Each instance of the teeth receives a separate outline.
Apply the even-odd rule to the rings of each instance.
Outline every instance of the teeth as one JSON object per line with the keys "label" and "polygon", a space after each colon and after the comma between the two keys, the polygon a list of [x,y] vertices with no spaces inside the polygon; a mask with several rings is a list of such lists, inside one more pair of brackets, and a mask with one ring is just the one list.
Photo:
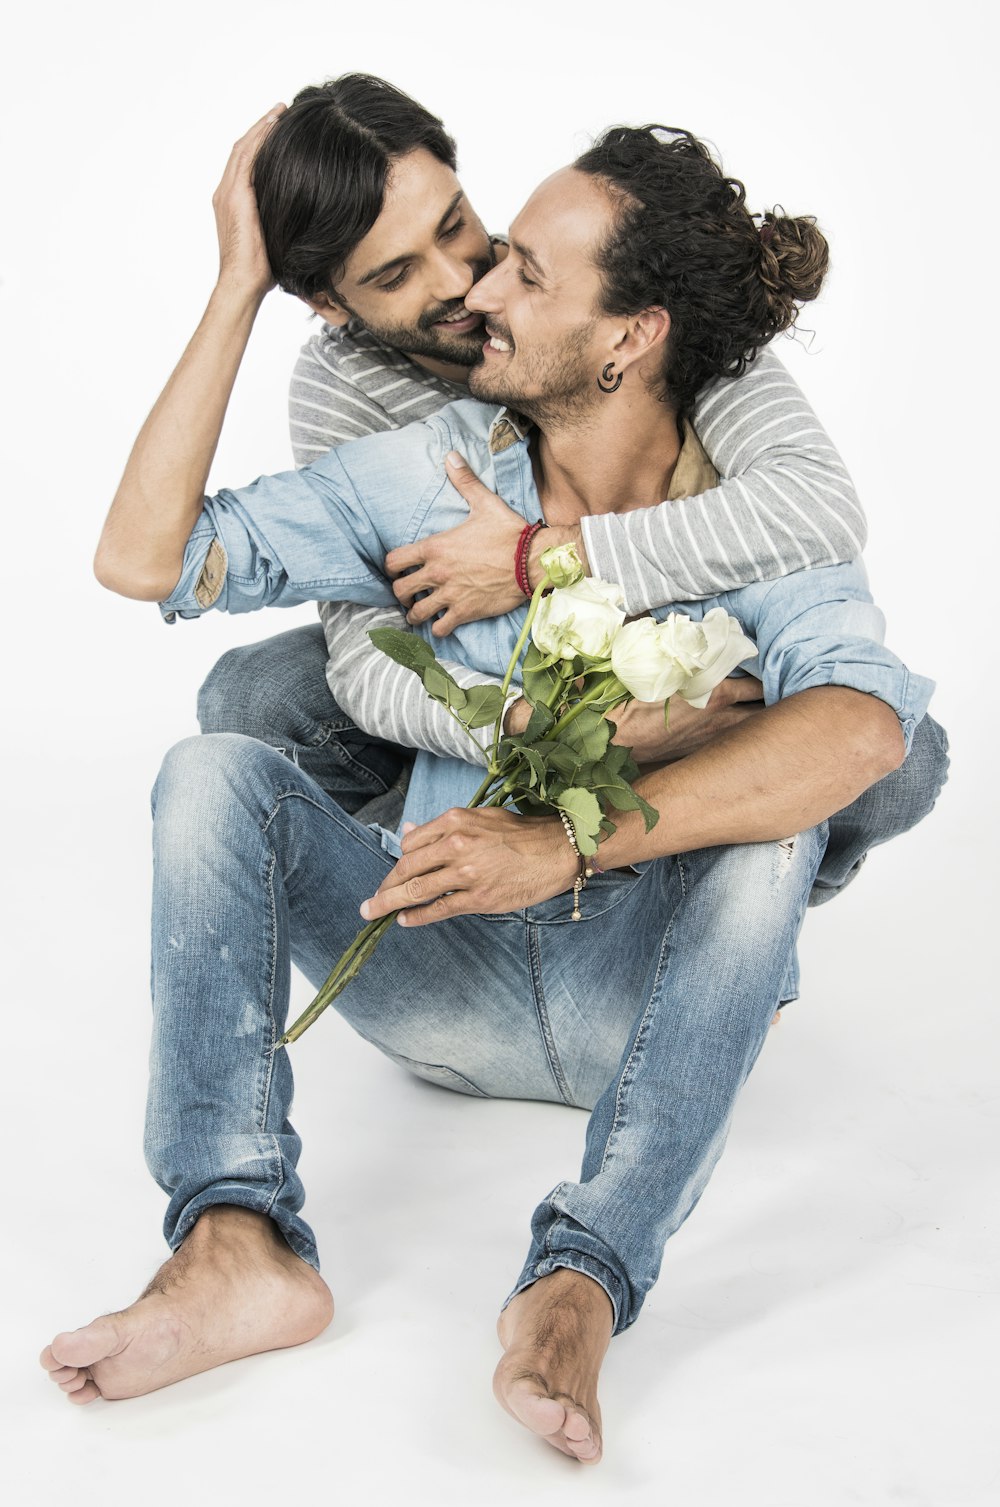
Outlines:
{"label": "teeth", "polygon": [[509,353],[511,349],[510,345],[496,337],[490,337],[489,345],[496,351],[504,353]]}
{"label": "teeth", "polygon": [[439,321],[439,323],[451,323],[463,321],[470,317],[470,311],[463,309]]}

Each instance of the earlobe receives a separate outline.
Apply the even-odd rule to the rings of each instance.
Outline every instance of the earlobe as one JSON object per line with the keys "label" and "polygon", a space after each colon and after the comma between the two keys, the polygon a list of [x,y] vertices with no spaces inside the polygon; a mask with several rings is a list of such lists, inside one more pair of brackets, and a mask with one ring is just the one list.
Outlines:
{"label": "earlobe", "polygon": [[301,301],[328,324],[334,327],[342,327],[347,325],[351,317],[350,313],[326,294],[320,293],[311,299],[303,297]]}

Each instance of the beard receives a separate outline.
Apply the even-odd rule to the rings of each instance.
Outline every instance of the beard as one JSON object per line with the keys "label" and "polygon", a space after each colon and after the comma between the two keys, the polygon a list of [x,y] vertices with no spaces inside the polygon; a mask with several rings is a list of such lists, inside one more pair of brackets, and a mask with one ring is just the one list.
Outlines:
{"label": "beard", "polygon": [[[469,374],[469,390],[479,401],[500,403],[515,410],[548,432],[582,425],[596,406],[599,394],[589,352],[594,323],[590,322],[568,331],[556,345],[539,346],[526,352],[514,347],[514,361],[505,360],[502,367],[481,354]],[[498,337],[513,345],[510,336],[492,318],[489,325]]]}
{"label": "beard", "polygon": [[[338,294],[338,300],[376,339],[406,355],[430,358],[449,364],[470,367],[482,357],[483,332],[481,328],[464,334],[449,335],[446,330],[438,327],[441,320],[459,313],[465,308],[463,300],[453,300],[425,311],[415,327],[380,325],[362,317]],[[478,282],[493,266],[493,260],[484,258],[473,264],[474,282]]]}

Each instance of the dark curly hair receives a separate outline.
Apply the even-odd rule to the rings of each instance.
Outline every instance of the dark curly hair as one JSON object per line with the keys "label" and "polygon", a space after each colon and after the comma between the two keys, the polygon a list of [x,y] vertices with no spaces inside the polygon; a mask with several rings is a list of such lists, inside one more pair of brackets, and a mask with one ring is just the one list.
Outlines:
{"label": "dark curly hair", "polygon": [[300,91],[268,134],[255,157],[252,176],[269,263],[277,282],[284,290],[312,301],[318,294],[332,295],[345,263],[380,215],[393,160],[421,147],[455,170],[457,147],[440,120],[406,94],[384,80],[367,74],[349,74]]}
{"label": "dark curly hair", "polygon": [[638,128],[611,126],[573,166],[603,181],[615,203],[613,225],[596,258],[603,282],[602,313],[629,316],[651,306],[665,306],[671,317],[661,396],[683,413],[710,378],[740,376],[764,344],[794,323],[801,303],[817,298],[829,263],[827,242],[812,217],[788,218],[780,208],[755,218],[747,209],[744,184],[725,176],[705,145],[689,132],[654,124]]}

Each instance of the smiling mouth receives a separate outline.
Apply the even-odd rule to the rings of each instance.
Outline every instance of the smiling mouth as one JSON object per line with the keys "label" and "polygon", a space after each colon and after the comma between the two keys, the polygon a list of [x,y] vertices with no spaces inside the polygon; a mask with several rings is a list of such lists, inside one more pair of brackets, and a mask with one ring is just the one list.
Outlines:
{"label": "smiling mouth", "polygon": [[481,314],[461,308],[453,314],[436,321],[434,327],[439,328],[464,330],[475,328],[481,321]]}
{"label": "smiling mouth", "polygon": [[513,346],[502,338],[492,333],[487,325],[488,344],[489,348],[500,353],[511,353]]}

